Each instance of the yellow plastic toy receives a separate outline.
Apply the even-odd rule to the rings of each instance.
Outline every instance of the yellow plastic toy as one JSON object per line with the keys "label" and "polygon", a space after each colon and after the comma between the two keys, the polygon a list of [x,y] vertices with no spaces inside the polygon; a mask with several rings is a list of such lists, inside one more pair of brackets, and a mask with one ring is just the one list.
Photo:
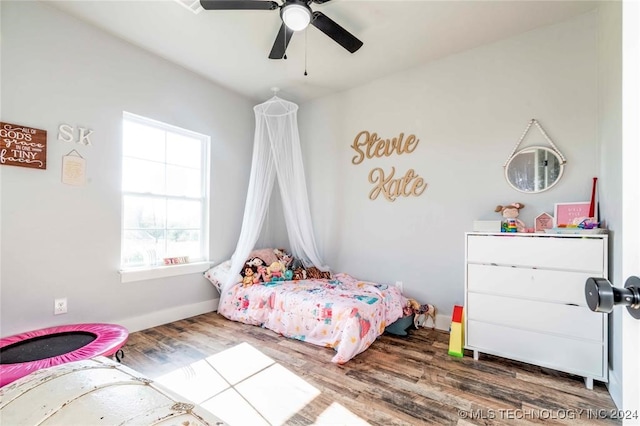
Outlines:
{"label": "yellow plastic toy", "polygon": [[462,320],[463,318],[463,306],[455,305],[454,307],[450,332],[450,338],[448,354],[452,356],[459,357],[463,357],[464,354],[463,351],[464,333]]}

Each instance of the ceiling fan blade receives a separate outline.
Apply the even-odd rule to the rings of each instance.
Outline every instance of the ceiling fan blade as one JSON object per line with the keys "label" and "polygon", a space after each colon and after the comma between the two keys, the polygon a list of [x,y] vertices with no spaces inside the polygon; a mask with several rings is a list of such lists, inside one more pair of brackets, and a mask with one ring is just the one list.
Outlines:
{"label": "ceiling fan blade", "polygon": [[323,4],[331,0],[311,0],[314,2],[312,3],[319,4]]}
{"label": "ceiling fan blade", "polygon": [[246,0],[200,0],[201,6],[206,10],[274,10],[280,6],[274,1]]}
{"label": "ceiling fan blade", "polygon": [[313,25],[347,50],[352,53],[356,52],[364,43],[358,39],[342,27],[321,12],[315,11],[311,23]]}
{"label": "ceiling fan blade", "polygon": [[281,59],[284,57],[288,45],[294,32],[294,31],[290,29],[283,23],[278,33],[269,56],[270,59]]}

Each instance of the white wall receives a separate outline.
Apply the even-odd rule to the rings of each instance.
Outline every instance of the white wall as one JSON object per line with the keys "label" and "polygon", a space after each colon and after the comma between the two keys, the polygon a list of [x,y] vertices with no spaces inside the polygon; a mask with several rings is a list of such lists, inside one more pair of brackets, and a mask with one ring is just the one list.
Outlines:
{"label": "white wall", "polygon": [[[195,310],[212,310],[218,295],[210,284],[199,274],[122,284],[118,273],[120,249],[121,118],[124,110],[209,135],[212,141],[211,228],[211,258],[218,261],[229,257],[235,248],[245,197],[253,134],[252,102],[180,68],[102,32],[39,2],[12,2],[2,1],[2,50],[1,54],[2,120],[46,130],[48,137],[47,170],[38,170],[2,165],[0,228],[2,248],[0,335],[4,336],[27,330],[66,323],[99,321],[132,324],[137,328],[152,325],[155,320],[173,321],[177,316],[193,314]],[[87,161],[88,183],[83,188],[61,184],[61,157],[73,149],[77,149]],[[57,141],[57,128],[62,123],[93,129],[92,147]],[[69,314],[53,316],[53,299],[67,296]]]}
{"label": "white wall", "polygon": [[[300,126],[314,225],[320,250],[332,268],[366,279],[386,282],[403,281],[407,295],[436,305],[446,317],[463,299],[464,232],[471,230],[473,219],[501,219],[494,206],[518,201],[527,204],[520,217],[530,226],[539,212],[552,212],[554,202],[589,200],[592,177],[599,175],[602,131],[598,126],[598,17],[596,12],[434,62],[337,95],[300,105]],[[120,121],[122,109],[212,135],[212,260],[229,258],[238,236],[248,174],[247,166],[253,133],[252,103],[190,73],[105,34],[38,2],[2,2],[2,120],[45,129],[49,132],[48,171],[3,166],[1,217],[2,253],[2,335],[43,326],[82,321],[118,321],[152,317],[158,312],[210,301],[218,296],[203,278],[193,275],[123,285],[118,276],[120,233]],[[524,195],[511,189],[504,180],[502,166],[529,120],[538,118],[568,160],[563,180],[549,192]],[[401,175],[411,167],[430,185],[421,197],[369,201],[368,171],[377,166],[388,172],[393,165]],[[360,130],[374,131],[386,138],[413,133],[421,140],[414,153],[351,164],[353,139]],[[89,184],[78,189],[60,183],[60,158],[74,147],[88,160]],[[92,147],[72,146],[56,140],[57,128],[61,122],[93,128]],[[69,297],[69,315],[52,316],[53,297]],[[269,220],[268,235],[284,235],[277,209]],[[534,128],[523,145],[547,144]]]}
{"label": "white wall", "polygon": [[[314,226],[320,250],[332,268],[366,279],[384,282],[403,281],[406,294],[421,301],[435,304],[448,320],[454,304],[463,304],[464,262],[464,232],[472,230],[473,219],[502,219],[494,210],[498,204],[521,202],[526,205],[519,216],[531,227],[535,216],[542,212],[553,213],[554,202],[589,201],[592,181],[599,168],[597,14],[593,12],[574,19],[456,55],[382,79],[367,85],[302,105],[300,109],[300,125]],[[531,118],[537,118],[567,159],[564,177],[555,188],[540,194],[524,194],[511,189],[504,178],[502,166]],[[367,198],[372,186],[368,181],[369,170],[379,166],[388,173],[393,165],[401,175],[411,167],[428,182],[429,188],[419,197],[401,198],[392,203],[380,198],[374,201]],[[355,154],[350,145],[361,130],[376,132],[384,138],[396,137],[400,132],[417,135],[421,142],[412,154],[366,160],[354,166],[350,161]],[[548,145],[537,130],[533,129],[523,145]]]}
{"label": "white wall", "polygon": [[[599,130],[598,135],[600,146],[599,200],[602,217],[606,219],[610,233],[609,280],[617,287],[623,286],[625,278],[622,274],[622,166],[622,3],[605,1],[599,4],[598,36]],[[616,308],[609,317],[609,349],[610,379],[609,390],[618,407],[622,407],[622,350],[621,328],[622,317],[627,314],[625,309]]]}

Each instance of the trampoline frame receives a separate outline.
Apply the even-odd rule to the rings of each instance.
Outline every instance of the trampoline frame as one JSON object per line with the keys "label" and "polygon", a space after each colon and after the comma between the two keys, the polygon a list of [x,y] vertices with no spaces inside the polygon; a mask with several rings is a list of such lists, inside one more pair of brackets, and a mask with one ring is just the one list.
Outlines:
{"label": "trampoline frame", "polygon": [[111,356],[115,354],[119,362],[118,352],[123,352],[119,349],[127,342],[128,332],[126,328],[115,324],[97,323],[84,323],[51,327],[27,332],[0,339],[0,349],[11,345],[31,339],[49,335],[73,332],[82,332],[96,335],[95,339],[83,346],[70,352],[53,357],[22,363],[0,364],[0,388],[34,371],[74,361],[92,358],[96,356]]}

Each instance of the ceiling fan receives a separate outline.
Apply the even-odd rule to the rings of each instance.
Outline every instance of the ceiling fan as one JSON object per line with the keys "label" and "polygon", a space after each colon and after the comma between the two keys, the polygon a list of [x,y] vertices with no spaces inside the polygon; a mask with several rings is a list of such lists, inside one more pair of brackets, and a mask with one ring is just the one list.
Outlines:
{"label": "ceiling fan", "polygon": [[286,59],[285,52],[294,32],[304,30],[310,23],[351,53],[356,52],[364,43],[320,11],[311,11],[310,3],[322,4],[331,0],[284,0],[282,4],[269,0],[199,0],[204,10],[273,10],[280,9],[280,16],[283,21],[269,55],[269,59]]}

